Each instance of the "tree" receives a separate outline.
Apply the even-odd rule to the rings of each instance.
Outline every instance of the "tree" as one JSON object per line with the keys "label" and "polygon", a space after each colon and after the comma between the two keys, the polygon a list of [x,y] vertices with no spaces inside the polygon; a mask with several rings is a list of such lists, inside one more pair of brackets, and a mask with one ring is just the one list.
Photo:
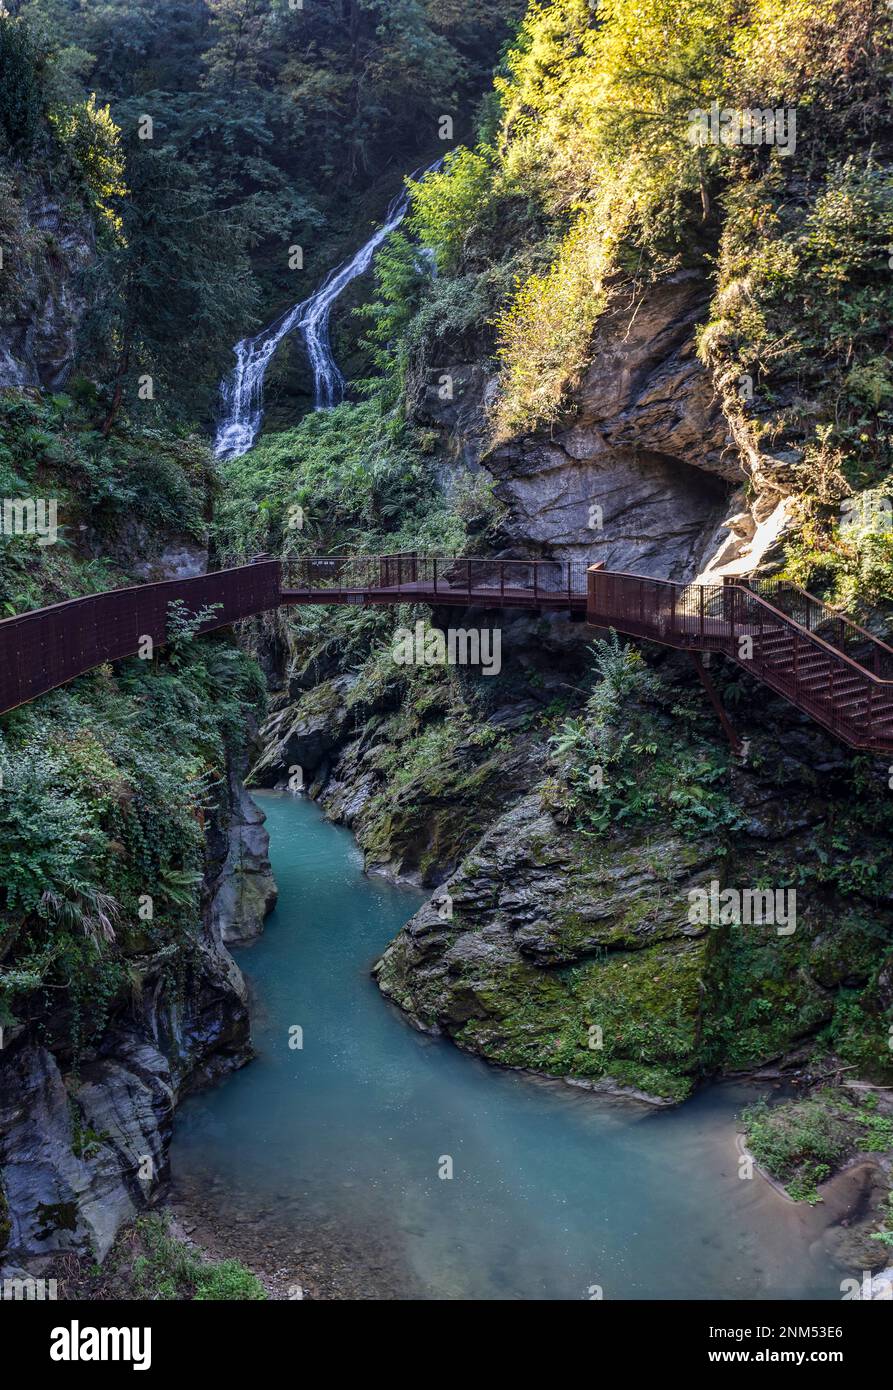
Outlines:
{"label": "tree", "polygon": [[246,253],[246,225],[215,206],[209,173],[200,161],[185,161],[174,144],[141,141],[134,135],[126,146],[128,196],[119,200],[121,236],[94,270],[91,288],[92,310],[87,339],[99,363],[108,363],[112,374],[112,403],[104,424],[104,433],[111,429],[128,387],[132,401],[139,401],[136,376],[150,377],[142,398],[157,399],[163,394],[174,414],[205,409],[230,347],[252,321],[257,294]]}
{"label": "tree", "polygon": [[35,43],[25,22],[0,10],[0,144],[3,152],[25,153],[29,149],[36,135],[44,105],[41,78],[41,66]]}

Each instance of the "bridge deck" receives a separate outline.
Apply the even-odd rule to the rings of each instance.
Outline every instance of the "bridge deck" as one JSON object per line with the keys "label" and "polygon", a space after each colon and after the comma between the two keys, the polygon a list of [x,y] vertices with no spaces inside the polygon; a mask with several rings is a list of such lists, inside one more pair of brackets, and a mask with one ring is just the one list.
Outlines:
{"label": "bridge deck", "polygon": [[106,662],[122,659],[144,650],[147,636],[157,648],[167,642],[172,604],[182,603],[192,613],[207,610],[203,633],[285,605],[393,605],[404,603],[471,608],[569,612],[593,625],[680,649],[721,652],[849,745],[877,752],[893,753],[893,648],[796,586],[777,582],[692,585],[609,571],[577,561],[490,560],[482,557],[440,558],[399,554],[383,556],[310,556],[282,562],[266,558],[188,579],[141,585],[75,599],[0,621],[0,713],[6,712]]}
{"label": "bridge deck", "polygon": [[490,585],[473,585],[469,588],[441,582],[436,586],[423,580],[395,585],[339,588],[313,587],[285,587],[280,591],[283,604],[345,604],[368,605],[413,602],[438,605],[540,608],[585,612],[588,598],[585,591],[571,592],[555,589],[526,587]]}

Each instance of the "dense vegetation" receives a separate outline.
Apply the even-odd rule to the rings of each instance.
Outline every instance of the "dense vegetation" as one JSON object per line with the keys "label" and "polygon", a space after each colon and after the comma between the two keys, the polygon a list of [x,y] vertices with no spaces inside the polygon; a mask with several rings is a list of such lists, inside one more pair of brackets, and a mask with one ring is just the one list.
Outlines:
{"label": "dense vegetation", "polygon": [[[801,5],[637,2],[531,4],[481,114],[477,138],[414,188],[411,224],[378,254],[374,292],[361,312],[371,364],[364,401],[262,440],[254,452],[227,466],[220,541],[296,553],[343,545],[359,550],[499,546],[500,512],[479,486],[472,499],[451,482],[446,512],[423,504],[426,455],[436,444],[416,418],[423,391],[441,362],[481,360],[497,377],[488,420],[491,444],[574,417],[574,388],[590,359],[594,328],[623,292],[635,308],[650,287],[679,268],[700,268],[712,286],[712,305],[698,347],[758,488],[794,498],[797,524],[788,542],[788,573],[878,618],[884,600],[893,600],[893,536],[882,505],[891,471],[886,345],[893,298],[887,264],[892,212],[887,77],[892,43],[889,11],[871,2]],[[493,784],[518,785],[518,767],[535,747],[544,806],[576,835],[613,845],[616,855],[668,826],[690,847],[707,844],[730,868],[750,817],[728,756],[704,716],[703,695],[618,644],[597,644],[593,671],[570,672],[561,698],[526,714],[514,735],[488,723],[494,704],[534,693],[543,673],[534,652],[547,635],[531,632],[520,665],[492,683],[453,673],[397,671],[389,659],[390,620],[346,611],[326,623],[293,621],[289,638],[301,681],[364,663],[345,718],[371,721],[361,764],[378,789],[353,828],[374,863],[397,859],[431,877],[460,861],[491,814]],[[782,958],[763,942],[729,942],[711,956],[710,1011],[698,1038],[698,1069],[749,1067],[812,1032],[825,1048],[880,1080],[889,1075],[887,966],[890,800],[881,772],[858,758],[828,786],[777,770],[769,741],[753,751],[753,772],[792,799],[820,793],[825,810],[806,863],[771,853],[759,873],[815,904],[813,921]],[[693,144],[691,112],[727,106],[797,108],[797,158],[778,148]],[[491,1044],[488,1055],[525,1065],[570,1066],[569,1056],[544,1054],[536,1039],[565,1027],[578,1001],[555,985],[517,1005],[518,1044]],[[724,673],[722,695],[737,719],[760,707],[760,696],[744,675]],[[418,258],[417,242],[433,252],[436,275]],[[669,1048],[671,1067],[688,1068],[684,1050]],[[663,981],[652,1007],[669,1004],[670,981]],[[839,928],[830,947],[820,925],[832,918]],[[574,1067],[593,1063],[571,1042]]]}
{"label": "dense vegetation", "polygon": [[[445,467],[442,437],[422,422],[423,391],[442,361],[480,363],[493,377],[486,422],[488,447],[566,422],[601,318],[624,294],[633,306],[674,270],[696,267],[710,280],[711,306],[697,343],[755,487],[793,498],[797,525],[788,543],[788,574],[882,621],[893,583],[889,248],[893,237],[889,79],[893,17],[882,0],[576,0],[507,4],[502,0],[320,0],[299,10],[279,0],[25,1],[0,20],[0,322],[9,332],[35,312],[69,252],[33,211],[51,196],[83,251],[76,281],[85,306],[65,385],[3,394],[0,497],[42,492],[59,498],[63,535],[53,548],[2,538],[0,598],[4,614],[126,581],[176,539],[224,556],[414,550],[483,553],[507,542],[490,474]],[[251,634],[257,653],[285,652],[292,694],[364,735],[350,755],[375,787],[354,829],[372,864],[400,862],[431,885],[455,868],[512,797],[535,787],[556,824],[586,850],[581,878],[611,854],[638,861],[661,829],[728,862],[755,814],[691,687],[613,640],[569,658],[560,694],[547,684],[554,655],[545,626],[518,637],[519,662],[492,682],[472,672],[394,666],[391,630],[431,616],[408,606],[395,612],[310,609]],[[60,1046],[73,1064],[139,980],[139,958],[166,951],[172,990],[186,988],[202,902],[206,833],[226,771],[263,699],[258,668],[226,640],[174,642],[154,663],[123,662],[4,719],[0,736],[0,1027],[62,1015]],[[760,867],[776,883],[799,887],[813,917],[784,957],[761,940],[711,943],[708,961],[680,956],[657,977],[649,954],[512,979],[501,1035],[472,1020],[462,1040],[499,1061],[563,1073],[584,1067],[678,1098],[715,1070],[746,1070],[808,1038],[867,1077],[889,1078],[890,796],[877,770],[858,758],[822,777],[780,765],[770,728],[752,769],[803,805],[809,852],[768,849]],[[267,432],[245,457],[213,466],[203,440],[233,342],[306,294],[364,236],[408,171],[445,153],[445,165],[414,188],[410,223],[383,247],[369,282],[340,305],[336,347],[356,390],[329,414],[307,414],[305,366],[289,344],[270,370]],[[750,1117],[755,1150],[803,1196],[850,1150],[852,1129],[809,1109],[787,1120]],[[137,1272],[155,1296],[258,1297],[241,1269],[205,1272],[151,1225]],[[797,109],[799,152],[692,142],[692,111],[726,106]],[[596,988],[624,1037],[615,1055],[581,1054]],[[726,702],[762,710],[745,676],[722,679]],[[886,1139],[889,1132],[860,1108],[859,1133]],[[288,249],[303,247],[304,270],[288,270]]]}
{"label": "dense vegetation", "polygon": [[[638,3],[608,0],[595,9],[583,0],[559,0],[532,4],[497,85],[498,103],[482,142],[450,156],[442,173],[429,176],[414,197],[416,231],[435,250],[443,277],[432,292],[446,306],[460,287],[484,297],[494,281],[494,262],[510,265],[518,285],[496,297],[491,318],[501,389],[491,422],[494,441],[559,419],[588,360],[594,325],[621,287],[639,292],[679,266],[706,266],[715,288],[711,314],[699,341],[736,438],[758,479],[797,497],[801,531],[791,550],[791,574],[848,602],[891,596],[893,543],[889,513],[880,502],[890,489],[892,380],[887,352],[893,293],[888,261],[893,217],[890,105],[891,13],[879,0],[830,0],[784,6],[768,0],[733,7],[720,0]],[[717,100],[721,108],[795,111],[797,150],[692,141],[692,115]],[[518,274],[519,257],[535,262],[537,253],[546,261]],[[841,503],[853,524],[840,531]]]}
{"label": "dense vegetation", "polygon": [[[0,496],[53,498],[60,534],[45,547],[26,534],[0,538],[0,604],[4,616],[164,572],[168,550],[249,549],[269,540],[259,522],[296,502],[307,511],[307,531],[338,544],[399,529],[407,544],[464,545],[463,512],[475,516],[487,499],[434,507],[424,442],[392,418],[381,396],[271,439],[252,470],[215,471],[205,440],[214,395],[235,340],[304,294],[343,253],[363,240],[410,168],[434,158],[471,127],[475,101],[510,24],[512,5],[409,1],[388,5],[326,0],[309,13],[275,2],[77,4],[74,0],[31,0],[0,16],[0,330],[8,388],[0,397]],[[114,1019],[137,1009],[149,975],[176,1014],[201,974],[211,843],[225,842],[232,776],[265,699],[260,671],[227,637],[193,643],[194,617],[172,610],[164,652],[105,668],[3,719],[0,740],[0,1024],[5,1043],[28,1036],[53,1051],[75,1096],[81,1064]],[[137,1297],[263,1298],[255,1279],[233,1262],[208,1268],[151,1221],[136,1232],[128,1276]],[[375,370],[369,327],[347,304],[339,335],[362,375]],[[89,1158],[103,1147],[71,1100],[75,1153]],[[17,383],[33,347],[52,388]],[[244,485],[251,498],[226,502],[211,533],[214,503],[228,484]],[[301,365],[284,354],[279,377],[299,399]],[[302,276],[288,269],[288,248],[298,241],[306,251]],[[0,1248],[11,1233],[0,1184]]]}
{"label": "dense vegetation", "polygon": [[[27,68],[15,113],[14,150],[24,158],[44,112],[107,216],[101,256],[93,267],[84,365],[107,388],[119,388],[128,410],[145,419],[135,382],[146,372],[155,378],[155,401],[165,421],[175,414],[206,417],[235,340],[305,295],[381,213],[407,170],[442,154],[468,127],[495,51],[522,6],[481,0],[470,9],[451,0],[319,1],[297,8],[281,0],[168,0],[152,5],[126,0],[83,6],[75,0],[27,0],[20,8],[24,27],[6,25],[18,42],[48,55]],[[289,248],[298,243],[304,250],[303,269],[290,270]],[[347,318],[343,344],[349,351],[357,338]],[[303,365],[286,356],[280,370],[301,371]]]}
{"label": "dense vegetation", "polygon": [[[841,1088],[825,1087],[808,1098],[786,1106],[769,1106],[765,1101],[749,1107],[743,1116],[748,1142],[755,1159],[783,1183],[792,1197],[812,1203],[820,1199],[816,1188],[856,1152],[884,1152],[893,1147],[893,1119],[878,1112],[878,1096],[873,1093],[852,1096]],[[884,1244],[893,1244],[893,1233],[885,1227],[873,1237]]]}

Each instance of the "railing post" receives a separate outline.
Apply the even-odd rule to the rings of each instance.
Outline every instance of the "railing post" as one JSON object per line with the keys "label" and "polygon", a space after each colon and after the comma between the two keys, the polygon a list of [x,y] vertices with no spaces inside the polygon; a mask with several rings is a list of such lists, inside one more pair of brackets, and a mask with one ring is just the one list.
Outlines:
{"label": "railing post", "polygon": [[535,604],[538,598],[538,567],[536,561],[533,562],[533,572],[534,584],[533,589]]}
{"label": "railing post", "polygon": [[505,569],[504,562],[500,562],[500,597],[502,601],[504,601],[505,585],[505,576],[504,571]]}
{"label": "railing post", "polygon": [[437,595],[437,560],[435,557],[433,560],[433,586],[434,594]]}
{"label": "railing post", "polygon": [[467,592],[470,598],[471,592],[471,561],[469,558],[466,562]]}
{"label": "railing post", "polygon": [[587,623],[596,626],[600,625],[597,620],[600,614],[600,604],[597,596],[598,584],[596,576],[599,572],[604,570],[604,562],[597,562],[587,567],[586,578],[586,595],[587,599],[586,616]]}

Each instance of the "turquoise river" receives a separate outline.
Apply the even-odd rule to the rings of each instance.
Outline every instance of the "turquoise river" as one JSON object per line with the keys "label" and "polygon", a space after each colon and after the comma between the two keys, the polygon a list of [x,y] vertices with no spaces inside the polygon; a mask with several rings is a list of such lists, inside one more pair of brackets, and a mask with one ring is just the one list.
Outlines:
{"label": "turquoise river", "polygon": [[288,795],[262,794],[280,899],[261,940],[236,954],[251,987],[256,1060],[212,1089],[190,1098],[179,1113],[172,1155],[173,1211],[212,1253],[235,1254],[279,1280],[280,1296],[455,1299],[840,1298],[841,1270],[831,1261],[823,1238],[828,1216],[786,1201],[759,1178],[739,1177],[736,1114],[754,1091],[730,1085],[707,1088],[681,1108],[658,1110],[599,1098],[576,1088],[492,1068],[439,1039],[418,1034],[378,992],[369,971],[378,954],[422,901],[421,894],[363,874],[361,855],[349,833],[328,823],[314,804]]}

